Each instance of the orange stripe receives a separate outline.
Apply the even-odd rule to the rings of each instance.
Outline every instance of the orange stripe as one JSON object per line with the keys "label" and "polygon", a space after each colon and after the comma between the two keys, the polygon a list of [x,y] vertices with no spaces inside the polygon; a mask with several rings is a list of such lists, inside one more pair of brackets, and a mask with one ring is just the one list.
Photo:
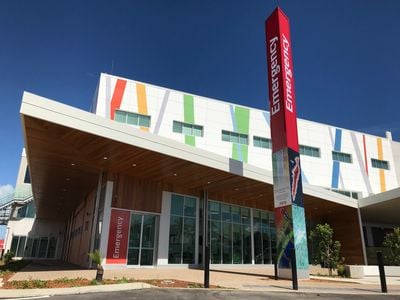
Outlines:
{"label": "orange stripe", "polygon": [[[386,190],[386,185],[385,178],[385,174],[383,169],[381,169],[379,170],[380,174],[380,180],[381,192],[387,191]],[[377,138],[377,142],[378,158],[379,160],[383,160],[383,153],[382,140],[381,138]]]}
{"label": "orange stripe", "polygon": [[117,80],[114,91],[111,101],[110,106],[111,106],[110,115],[110,119],[113,120],[114,120],[115,110],[120,108],[124,92],[126,85],[126,80],[117,79]]}
{"label": "orange stripe", "polygon": [[[147,104],[147,99],[145,85],[140,83],[136,83],[137,98],[138,104],[138,112],[139,114],[148,115]],[[145,127],[140,127],[141,129],[145,131],[149,131],[149,128]]]}

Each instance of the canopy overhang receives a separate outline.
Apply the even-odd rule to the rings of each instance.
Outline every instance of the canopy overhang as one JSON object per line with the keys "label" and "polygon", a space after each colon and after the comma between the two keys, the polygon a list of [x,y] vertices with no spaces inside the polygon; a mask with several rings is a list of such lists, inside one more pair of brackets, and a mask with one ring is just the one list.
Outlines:
{"label": "canopy overhang", "polygon": [[359,200],[359,206],[363,223],[364,222],[383,224],[400,225],[400,188],[396,188],[382,193],[370,196]]}
{"label": "canopy overhang", "polygon": [[[66,220],[71,213],[85,196],[96,188],[101,173],[121,173],[131,176],[183,187],[200,194],[202,190],[207,189],[210,199],[223,201],[234,200],[242,201],[243,205],[254,207],[260,206],[273,211],[273,179],[270,171],[237,161],[122,124],[30,93],[25,92],[22,99],[21,114],[28,162],[30,167],[32,186],[38,218],[53,220]],[[357,208],[357,201],[325,189],[309,185],[303,185],[306,214],[311,215],[333,214],[347,208]]]}

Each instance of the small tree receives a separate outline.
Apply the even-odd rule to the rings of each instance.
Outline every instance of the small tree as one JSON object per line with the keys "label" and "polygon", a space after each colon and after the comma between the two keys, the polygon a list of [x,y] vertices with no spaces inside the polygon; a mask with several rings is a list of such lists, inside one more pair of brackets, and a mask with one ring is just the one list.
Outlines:
{"label": "small tree", "polygon": [[313,264],[318,264],[329,269],[329,276],[332,276],[332,269],[336,268],[339,261],[339,254],[341,245],[339,241],[333,241],[333,230],[328,223],[323,224],[318,224],[310,233],[310,237],[309,237],[312,241],[316,248],[313,254],[312,260]]}
{"label": "small tree", "polygon": [[384,239],[383,246],[388,248],[388,254],[385,258],[387,259],[387,263],[391,265],[393,265],[400,266],[400,227],[394,228],[394,232],[386,234]]}
{"label": "small tree", "polygon": [[96,264],[97,269],[96,276],[96,281],[102,281],[104,271],[102,265],[102,258],[101,254],[99,250],[96,250],[93,252],[88,253],[88,254],[92,261],[92,263]]}

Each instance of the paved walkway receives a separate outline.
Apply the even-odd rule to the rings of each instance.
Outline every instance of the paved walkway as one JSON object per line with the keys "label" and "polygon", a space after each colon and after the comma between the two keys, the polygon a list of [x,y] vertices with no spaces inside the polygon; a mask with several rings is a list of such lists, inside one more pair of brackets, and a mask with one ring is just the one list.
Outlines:
{"label": "paved walkway", "polygon": [[[293,292],[292,287],[292,282],[289,280],[273,280],[273,269],[271,266],[263,267],[254,266],[245,268],[241,267],[231,268],[215,269],[210,272],[210,284],[228,288],[256,291]],[[354,294],[380,294],[380,284],[378,276],[364,279],[347,279],[312,276],[307,280],[299,280],[299,292],[315,293]],[[204,274],[202,270],[181,268],[145,268],[137,269],[131,268],[129,269],[105,270],[104,277],[112,279],[125,277],[140,280],[160,279],[181,280],[199,283],[203,283]],[[60,278],[75,278],[80,277],[90,279],[95,278],[96,270],[80,269],[70,265],[54,265],[38,262],[29,265],[13,276],[10,280],[24,280],[35,279],[48,280]],[[400,277],[387,277],[388,290],[390,294],[400,295]],[[104,286],[98,288],[106,290],[110,288]],[[25,291],[23,295],[29,295],[29,291]],[[69,289],[70,293],[74,293],[74,289]]]}

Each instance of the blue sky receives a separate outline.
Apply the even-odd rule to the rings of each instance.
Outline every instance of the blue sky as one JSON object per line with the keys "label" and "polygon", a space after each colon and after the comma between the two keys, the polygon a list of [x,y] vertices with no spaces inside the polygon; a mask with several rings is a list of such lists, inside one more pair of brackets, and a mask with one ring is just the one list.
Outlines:
{"label": "blue sky", "polygon": [[22,94],[26,90],[82,109],[89,110],[100,72],[104,72],[205,96],[268,110],[264,21],[279,3],[290,19],[291,27],[298,117],[383,136],[386,130],[392,131],[395,140],[400,141],[399,103],[400,83],[400,1],[337,0],[327,1],[250,1],[220,0],[185,1],[181,0],[49,1],[34,1],[2,0],[0,4],[0,156],[0,186],[15,184],[23,141],[19,112]]}

